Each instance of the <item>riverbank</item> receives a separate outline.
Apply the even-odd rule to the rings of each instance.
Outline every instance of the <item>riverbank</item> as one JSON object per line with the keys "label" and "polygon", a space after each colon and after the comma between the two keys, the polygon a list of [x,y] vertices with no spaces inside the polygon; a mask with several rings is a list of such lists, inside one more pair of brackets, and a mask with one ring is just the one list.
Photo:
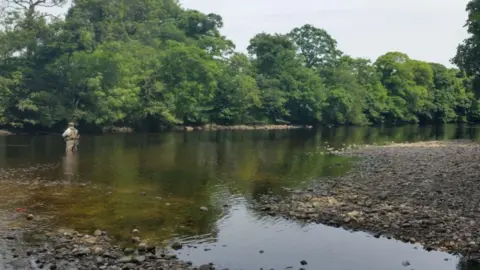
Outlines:
{"label": "riverbank", "polygon": [[[79,232],[73,229],[66,229],[50,226],[52,219],[59,218],[44,211],[36,211],[42,202],[19,208],[18,204],[28,204],[27,196],[23,193],[15,193],[15,190],[23,189],[31,189],[40,184],[33,181],[19,181],[15,183],[0,177],[2,184],[0,201],[4,202],[0,210],[0,269],[8,270],[19,269],[151,269],[167,269],[182,270],[199,269],[204,270],[211,269],[212,265],[203,265],[195,267],[191,263],[183,261],[177,258],[173,251],[180,244],[173,242],[168,246],[164,245],[158,246],[149,242],[148,237],[144,237],[141,231],[135,229],[121,239],[110,236],[108,232],[101,230],[95,230],[90,232],[84,231]],[[60,188],[68,183],[49,183],[45,186]],[[20,185],[20,188],[8,189],[13,185]],[[6,199],[13,194],[13,198]]]}
{"label": "riverbank", "polygon": [[[260,130],[280,130],[303,129],[311,129],[314,127],[310,125],[232,125],[228,126],[226,125],[206,124],[208,125],[196,126],[177,126],[160,128],[162,132],[180,132],[203,131],[225,131]],[[101,133],[107,134],[124,133],[135,133],[136,131],[133,127],[123,126],[110,126],[101,128]],[[49,132],[26,132],[22,130],[8,130],[4,129],[0,131],[0,136],[14,135],[19,134],[50,134]],[[82,130],[81,125],[78,129]],[[81,133],[85,135],[85,132]],[[51,133],[56,134],[58,133]]]}
{"label": "riverbank", "polygon": [[[200,126],[175,126],[162,129],[168,131],[174,131],[179,132],[186,131],[184,132],[199,131],[224,131],[247,130],[278,130],[301,129],[312,129],[314,126],[306,125],[244,125],[225,125],[208,124]],[[107,127],[102,129],[102,133],[132,133],[136,131],[132,128],[128,127]]]}
{"label": "riverbank", "polygon": [[428,250],[437,250],[461,254],[476,260],[480,260],[480,233],[477,228],[480,223],[480,144],[470,141],[455,141],[445,142],[434,141],[428,142],[371,146],[339,152],[333,151],[337,155],[356,157],[353,170],[341,177],[320,180],[313,186],[305,190],[288,190],[286,196],[265,195],[258,203],[257,207],[270,215],[278,215],[306,222],[313,222],[371,232],[376,237],[396,238],[405,242],[420,243]]}
{"label": "riverbank", "polygon": [[5,136],[12,135],[15,134],[6,130],[0,130],[0,136]]}
{"label": "riverbank", "polygon": [[233,125],[229,126],[223,125],[208,124],[210,125],[196,126],[195,127],[191,126],[177,127],[173,130],[184,131],[223,131],[244,130],[277,130],[300,129],[312,129],[312,126],[290,125]]}
{"label": "riverbank", "polygon": [[[171,252],[167,248],[151,246],[141,240],[140,232],[132,232],[132,248],[122,248],[116,244],[115,239],[109,236],[105,231],[97,230],[89,234],[83,234],[71,229],[62,229],[52,232],[40,233],[31,228],[35,226],[30,225],[30,230],[26,228],[6,230],[0,244],[1,257],[5,258],[0,267],[4,269],[108,269],[114,270],[123,269],[164,269],[185,270],[196,269],[203,270],[214,269],[212,264],[195,267],[190,263],[181,261]],[[30,242],[25,241],[25,235],[29,235]],[[35,217],[31,216],[32,222]]]}

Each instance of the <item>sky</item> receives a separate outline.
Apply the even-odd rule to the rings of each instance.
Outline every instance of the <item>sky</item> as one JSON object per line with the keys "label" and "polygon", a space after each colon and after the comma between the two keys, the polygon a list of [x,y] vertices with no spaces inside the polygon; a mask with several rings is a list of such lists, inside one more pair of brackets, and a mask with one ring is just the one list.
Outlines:
{"label": "sky", "polygon": [[[468,36],[464,26],[467,16],[465,8],[469,0],[293,0],[180,0],[184,8],[195,9],[205,13],[216,13],[222,16],[225,23],[221,32],[235,43],[238,51],[246,52],[249,41],[254,35],[261,32],[274,33],[286,33],[295,27],[301,26],[307,23],[326,30],[331,36],[337,40],[339,49],[350,56],[368,58],[373,60],[389,51],[398,51],[408,54],[411,58],[431,62],[437,62],[451,67],[450,60],[455,54],[457,45]],[[58,9],[54,13],[65,11]]]}

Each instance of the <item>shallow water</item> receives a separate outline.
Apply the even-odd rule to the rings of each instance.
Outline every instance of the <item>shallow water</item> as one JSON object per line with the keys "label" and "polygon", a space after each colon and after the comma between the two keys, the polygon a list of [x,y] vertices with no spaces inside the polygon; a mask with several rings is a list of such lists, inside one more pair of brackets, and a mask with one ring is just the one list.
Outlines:
{"label": "shallow water", "polygon": [[[283,269],[289,266],[299,269],[301,260],[307,261],[306,269],[479,269],[472,265],[459,264],[459,259],[443,253],[427,252],[410,245],[390,240],[373,238],[363,233],[351,233],[340,229],[317,225],[302,226],[296,223],[277,218],[266,217],[248,208],[254,198],[268,191],[280,193],[283,187],[301,187],[326,176],[339,175],[350,169],[348,158],[325,155],[326,148],[353,144],[416,141],[434,139],[477,138],[480,134],[475,127],[446,126],[438,128],[423,128],[409,126],[400,128],[345,128],[321,130],[208,132],[93,136],[83,135],[79,152],[65,157],[63,141],[57,136],[22,136],[0,137],[0,208],[9,212],[23,206],[40,217],[54,217],[43,221],[44,228],[65,227],[87,232],[102,228],[126,243],[133,228],[139,228],[142,237],[156,243],[177,238],[194,246],[180,251],[179,256],[196,264],[212,262],[231,269]],[[407,268],[401,264],[407,259],[412,264]],[[200,211],[201,206],[209,207],[209,212]]]}
{"label": "shallow water", "polygon": [[[220,232],[215,237],[199,244],[197,239],[184,239],[188,246],[183,250],[178,252],[178,256],[186,261],[190,260],[198,264],[214,262],[221,268],[235,269],[280,269],[293,268],[342,270],[357,269],[382,270],[421,269],[451,270],[456,268],[459,263],[459,258],[440,252],[427,252],[417,245],[408,244],[384,238],[377,239],[368,234],[360,232],[351,232],[341,229],[314,224],[301,224],[283,219],[267,216],[259,216],[246,208],[244,202],[239,201],[228,216],[216,222]],[[401,264],[408,260],[411,265],[407,268]],[[299,263],[304,259],[308,264],[303,266]],[[457,269],[476,269],[472,267],[461,267]]]}

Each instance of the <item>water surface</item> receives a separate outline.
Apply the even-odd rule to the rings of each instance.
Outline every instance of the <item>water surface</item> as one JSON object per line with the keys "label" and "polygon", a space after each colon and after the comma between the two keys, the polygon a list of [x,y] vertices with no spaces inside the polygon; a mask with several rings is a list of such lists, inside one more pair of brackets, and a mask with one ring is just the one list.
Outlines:
{"label": "water surface", "polygon": [[[132,228],[139,229],[142,237],[153,243],[163,243],[172,239],[178,239],[188,244],[178,253],[181,258],[197,264],[212,262],[231,269],[282,269],[291,266],[295,269],[301,268],[300,261],[307,260],[306,269],[476,269],[474,265],[444,253],[427,252],[412,245],[384,239],[375,239],[363,233],[351,233],[341,229],[317,225],[304,225],[278,218],[266,217],[249,208],[253,199],[266,192],[281,192],[283,187],[301,187],[328,176],[339,175],[351,169],[347,158],[325,155],[327,147],[339,148],[354,144],[473,138],[480,136],[476,127],[446,125],[441,127],[427,127],[409,126],[398,128],[344,128],[317,130],[209,132],[114,135],[83,135],[78,154],[65,156],[63,142],[59,136],[22,136],[0,137],[0,208],[8,212],[18,207],[25,207],[40,217],[55,217],[44,221],[43,228],[62,227],[88,232],[101,228],[127,244]],[[401,264],[408,259],[412,264],[407,268]],[[200,211],[201,206],[208,207],[209,211]]]}

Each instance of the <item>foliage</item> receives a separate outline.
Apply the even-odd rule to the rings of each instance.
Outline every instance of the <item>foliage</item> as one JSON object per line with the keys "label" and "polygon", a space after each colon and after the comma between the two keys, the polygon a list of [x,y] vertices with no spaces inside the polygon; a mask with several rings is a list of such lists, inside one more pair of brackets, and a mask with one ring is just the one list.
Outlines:
{"label": "foliage", "polygon": [[177,125],[276,123],[345,125],[379,124],[384,122],[397,123],[463,122],[480,120],[480,102],[476,96],[480,72],[478,53],[480,0],[472,0],[467,7],[469,14],[467,25],[472,36],[459,46],[457,55],[453,60],[462,70],[450,69],[442,65],[415,60],[400,52],[389,52],[374,61],[350,57],[338,49],[336,40],[325,30],[308,24],[294,29],[286,34],[259,33],[251,39],[247,55],[234,51],[235,45],[219,32],[224,23],[220,15],[185,9],[175,0],[75,0],[64,19],[57,19],[39,11],[39,7],[52,7],[64,4],[64,0],[3,0],[0,9],[2,16],[0,31],[0,125],[18,127],[27,125],[40,128],[54,126],[72,120],[98,127],[121,125],[140,127],[155,127]]}

